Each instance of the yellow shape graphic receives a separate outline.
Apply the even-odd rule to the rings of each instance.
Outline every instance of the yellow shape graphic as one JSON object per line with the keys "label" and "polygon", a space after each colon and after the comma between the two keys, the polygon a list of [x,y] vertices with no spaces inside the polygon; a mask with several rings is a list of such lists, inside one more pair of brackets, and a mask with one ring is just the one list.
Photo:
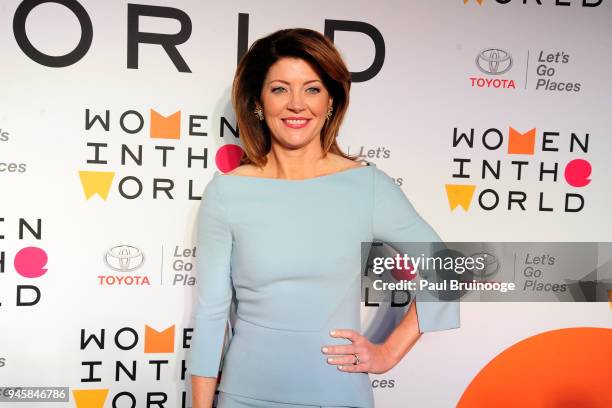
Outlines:
{"label": "yellow shape graphic", "polygon": [[175,325],[173,325],[165,330],[159,332],[147,325],[145,325],[145,353],[174,353],[174,347]]}
{"label": "yellow shape graphic", "polygon": [[[476,2],[480,5],[482,5],[483,1],[484,0],[476,0]],[[466,4],[470,1],[468,0],[463,0],[464,4]]]}
{"label": "yellow shape graphic", "polygon": [[608,290],[608,296],[610,308],[612,309],[612,290]]}
{"label": "yellow shape graphic", "polygon": [[109,392],[109,389],[100,389],[78,390],[73,389],[72,391],[74,400],[77,408],[103,408],[104,404]]}
{"label": "yellow shape graphic", "polygon": [[476,186],[474,185],[464,185],[446,184],[445,187],[449,204],[451,211],[455,209],[458,205],[462,207],[465,211],[468,211]]}
{"label": "yellow shape graphic", "polygon": [[181,111],[178,111],[171,115],[166,117],[151,109],[150,112],[150,138],[175,139],[180,139],[180,125]]}
{"label": "yellow shape graphic", "polygon": [[103,200],[106,200],[115,174],[115,172],[80,171],[79,174],[84,193],[87,200],[97,193]]}

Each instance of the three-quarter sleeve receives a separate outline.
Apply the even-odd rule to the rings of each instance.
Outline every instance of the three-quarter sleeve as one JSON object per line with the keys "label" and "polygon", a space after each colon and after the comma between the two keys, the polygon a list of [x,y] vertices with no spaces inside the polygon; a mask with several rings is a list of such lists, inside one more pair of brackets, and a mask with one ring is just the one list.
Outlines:
{"label": "three-quarter sleeve", "polygon": [[[422,218],[416,211],[400,187],[395,184],[394,180],[382,171],[375,169],[374,174],[374,184],[373,215],[372,223],[373,229],[373,237],[377,240],[384,241],[395,247],[398,252],[405,253],[410,256],[431,255],[432,247],[431,243],[440,242],[440,238],[437,234]],[[416,294],[416,308],[420,333],[443,330],[459,327],[459,301],[442,301],[427,290],[419,290]]]}
{"label": "three-quarter sleeve", "polygon": [[187,371],[194,375],[210,377],[217,377],[221,360],[232,294],[230,263],[232,247],[232,237],[225,204],[219,191],[218,179],[214,178],[206,187],[203,194],[197,222],[197,245],[196,264],[198,280],[197,285],[198,300],[195,315],[194,329],[189,356],[187,360]]}

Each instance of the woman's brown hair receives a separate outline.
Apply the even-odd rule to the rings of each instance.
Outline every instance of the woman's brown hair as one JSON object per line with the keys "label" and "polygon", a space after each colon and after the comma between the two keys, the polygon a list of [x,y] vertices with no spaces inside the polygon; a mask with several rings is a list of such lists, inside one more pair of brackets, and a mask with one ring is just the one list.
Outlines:
{"label": "woman's brown hair", "polygon": [[284,57],[300,58],[307,62],[319,76],[333,100],[333,114],[330,120],[326,121],[321,131],[321,143],[324,154],[331,152],[352,160],[357,159],[344,153],[337,144],[336,139],[341,124],[348,107],[351,82],[350,74],[342,58],[332,42],[328,38],[313,30],[302,28],[291,28],[277,31],[254,42],[241,59],[237,67],[232,90],[232,102],[236,114],[243,153],[240,164],[253,164],[261,168],[266,162],[266,155],[272,146],[270,132],[264,121],[260,121],[253,113],[260,98],[264,80],[270,67],[277,61]]}

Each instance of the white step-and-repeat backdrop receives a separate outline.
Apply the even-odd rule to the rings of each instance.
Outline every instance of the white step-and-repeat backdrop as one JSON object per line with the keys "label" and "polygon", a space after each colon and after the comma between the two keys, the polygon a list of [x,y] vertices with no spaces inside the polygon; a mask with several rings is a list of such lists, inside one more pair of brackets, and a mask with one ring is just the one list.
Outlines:
{"label": "white step-and-repeat backdrop", "polygon": [[[194,225],[202,191],[215,172],[233,169],[241,148],[228,94],[238,58],[254,40],[281,28],[301,26],[318,30],[333,38],[354,76],[349,113],[338,140],[345,150],[374,162],[400,185],[424,218],[448,241],[612,241],[611,188],[612,154],[612,3],[608,0],[311,1],[307,2],[144,0],[134,3],[122,0],[3,0],[0,9],[0,386],[70,386],[69,401],[53,405],[71,407],[191,406],[185,355],[190,342],[196,285]],[[495,395],[505,401],[522,398],[526,407],[545,401],[556,406],[604,406],[600,385],[612,379],[610,360],[612,313],[609,303],[462,303],[461,329],[425,334],[399,365],[387,374],[371,376],[378,407],[502,406],[490,403]],[[565,372],[570,388],[546,380],[546,376]],[[48,403],[19,403],[23,407],[45,407]],[[546,290],[546,274],[536,281]],[[364,326],[370,313],[364,310]]]}

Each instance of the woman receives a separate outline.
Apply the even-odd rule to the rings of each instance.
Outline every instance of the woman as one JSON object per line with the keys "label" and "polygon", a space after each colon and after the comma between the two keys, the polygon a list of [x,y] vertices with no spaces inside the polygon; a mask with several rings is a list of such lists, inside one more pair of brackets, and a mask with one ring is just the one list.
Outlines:
{"label": "woman", "polygon": [[422,332],[457,327],[456,307],[420,301],[418,317],[414,301],[397,329],[381,344],[373,344],[360,333],[361,243],[379,239],[392,242],[439,240],[436,234],[420,218],[394,180],[371,164],[363,165],[341,151],[335,140],[349,102],[350,74],[333,44],[318,32],[305,29],[281,30],[255,42],[239,63],[232,91],[244,154],[240,166],[226,175],[215,175],[204,191],[198,224],[198,246],[199,300],[187,370],[192,374],[193,408],[211,407],[222,357],[228,312],[234,288],[238,304],[234,334],[224,358],[219,391],[219,407],[294,407],[311,406],[374,407],[368,372],[383,373],[394,367],[414,344]]}

